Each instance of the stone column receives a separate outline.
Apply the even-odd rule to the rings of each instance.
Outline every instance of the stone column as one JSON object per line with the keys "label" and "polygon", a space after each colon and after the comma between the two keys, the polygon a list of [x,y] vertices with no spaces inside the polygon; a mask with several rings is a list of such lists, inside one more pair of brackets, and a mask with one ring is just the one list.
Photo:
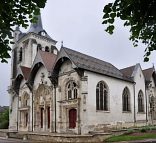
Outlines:
{"label": "stone column", "polygon": [[46,131],[46,104],[45,106],[46,103],[44,101],[44,105],[43,109],[44,107],[43,116],[43,131]]}
{"label": "stone column", "polygon": [[78,109],[77,113],[78,111],[78,134],[81,134],[81,124],[80,111],[80,98],[76,99],[78,100],[77,111]]}

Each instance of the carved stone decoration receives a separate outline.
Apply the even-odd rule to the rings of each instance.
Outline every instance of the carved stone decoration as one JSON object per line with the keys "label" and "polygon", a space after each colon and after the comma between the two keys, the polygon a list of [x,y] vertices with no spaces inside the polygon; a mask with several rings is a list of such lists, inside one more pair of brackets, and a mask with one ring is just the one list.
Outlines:
{"label": "carved stone decoration", "polygon": [[24,92],[20,98],[19,100],[21,101],[21,107],[25,107],[28,106],[29,102],[28,104],[30,98],[29,94],[26,92]]}
{"label": "carved stone decoration", "polygon": [[51,96],[52,92],[52,90],[51,86],[50,86],[43,84],[39,84],[39,85],[36,91],[36,94],[34,94],[34,106],[35,112],[34,110],[34,115],[35,119],[34,117],[35,127],[36,127],[35,130],[37,130],[41,129],[41,110],[41,108],[43,112],[42,113],[45,115],[42,115],[44,119],[43,118],[42,124],[42,128],[46,129],[44,127],[47,121],[44,120],[46,120],[45,116],[47,107],[50,107],[51,102],[52,98]]}

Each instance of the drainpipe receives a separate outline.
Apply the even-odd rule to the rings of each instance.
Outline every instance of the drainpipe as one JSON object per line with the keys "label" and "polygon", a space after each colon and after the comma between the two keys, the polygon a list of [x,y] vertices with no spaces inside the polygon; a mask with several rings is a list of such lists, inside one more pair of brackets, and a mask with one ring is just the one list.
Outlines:
{"label": "drainpipe", "polygon": [[134,94],[134,124],[136,121],[136,111],[135,98],[135,85],[136,83],[133,84]]}

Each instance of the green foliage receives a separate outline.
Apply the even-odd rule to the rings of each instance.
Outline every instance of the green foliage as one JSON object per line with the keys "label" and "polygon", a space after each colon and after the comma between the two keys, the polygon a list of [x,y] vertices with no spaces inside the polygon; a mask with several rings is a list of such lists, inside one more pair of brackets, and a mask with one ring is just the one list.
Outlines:
{"label": "green foliage", "polygon": [[7,58],[10,58],[9,51],[11,51],[10,43],[11,45],[12,43],[13,35],[13,26],[21,26],[25,28],[28,26],[28,17],[31,22],[35,22],[36,21],[34,17],[34,15],[38,15],[40,12],[40,8],[44,8],[47,0],[1,0],[0,7],[0,58],[1,62],[7,62]]}
{"label": "green foliage", "polygon": [[128,135],[135,132],[134,129],[128,129],[127,132],[124,133],[124,135]]}
{"label": "green foliage", "polygon": [[0,113],[0,129],[7,129],[9,125],[9,109],[6,109],[6,110]]}
{"label": "green foliage", "polygon": [[125,21],[124,24],[124,26],[129,26],[131,35],[130,34],[130,39],[133,43],[134,46],[138,46],[138,42],[140,41],[146,45],[147,45],[146,49],[145,50],[144,60],[145,62],[149,61],[149,57],[152,51],[156,50],[156,16],[155,11],[156,5],[156,1],[154,0],[149,1],[145,0],[115,0],[115,2],[113,3],[109,3],[105,6],[103,10],[104,14],[103,19],[103,24],[107,24],[106,32],[113,34],[114,28],[114,22],[117,17]]}
{"label": "green foliage", "polygon": [[156,126],[152,126],[151,125],[150,130],[156,130]]}
{"label": "green foliage", "polygon": [[4,121],[0,123],[0,129],[8,129],[9,123],[9,121]]}
{"label": "green foliage", "polygon": [[142,128],[141,130],[140,128],[140,132],[145,133],[143,132],[147,132],[147,129],[146,128]]}
{"label": "green foliage", "polygon": [[152,138],[156,138],[156,134],[154,133],[152,133],[150,134],[147,133],[139,136],[125,135],[113,136],[109,138],[106,140],[104,141],[109,142],[116,142],[125,141],[140,140],[148,139]]}

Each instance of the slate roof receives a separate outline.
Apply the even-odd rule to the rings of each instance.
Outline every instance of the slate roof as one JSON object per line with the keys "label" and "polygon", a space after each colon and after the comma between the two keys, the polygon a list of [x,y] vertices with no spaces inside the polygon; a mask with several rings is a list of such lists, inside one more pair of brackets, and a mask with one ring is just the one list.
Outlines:
{"label": "slate roof", "polygon": [[18,40],[22,38],[26,35],[26,33],[22,33],[22,31],[19,35]]}
{"label": "slate roof", "polygon": [[27,33],[34,33],[40,35],[41,35],[41,32],[44,31],[45,32],[45,36],[43,37],[45,37],[52,40],[56,42],[56,41],[51,38],[43,28],[42,23],[41,15],[38,15],[37,17],[38,19],[36,23],[31,23],[31,25]]}
{"label": "slate roof", "polygon": [[101,60],[84,54],[73,50],[68,48],[63,47],[64,50],[69,57],[72,62],[79,68],[94,72],[109,76],[128,81],[133,82],[131,79],[127,78],[121,73],[119,69],[116,68],[116,67],[109,63]]}
{"label": "slate roof", "polygon": [[45,66],[47,70],[51,72],[57,57],[58,56],[52,53],[46,52],[39,50],[39,53]]}
{"label": "slate roof", "polygon": [[125,68],[119,70],[125,75],[125,76],[130,77],[132,76],[135,66],[135,65]]}
{"label": "slate roof", "polygon": [[143,70],[143,75],[144,73],[145,79],[146,81],[150,81],[153,73],[154,72],[154,68],[152,68],[154,67]]}
{"label": "slate roof", "polygon": [[31,68],[26,67],[22,66],[21,65],[21,70],[26,81],[28,79],[31,69]]}

